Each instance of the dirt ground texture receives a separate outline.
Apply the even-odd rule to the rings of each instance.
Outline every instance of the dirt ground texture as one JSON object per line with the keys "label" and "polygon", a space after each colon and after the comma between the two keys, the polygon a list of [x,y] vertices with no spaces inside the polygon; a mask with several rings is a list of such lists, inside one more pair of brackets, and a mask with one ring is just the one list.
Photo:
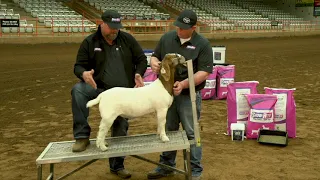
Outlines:
{"label": "dirt ground texture", "polygon": [[[225,136],[227,120],[226,100],[207,100],[202,103],[201,125],[203,129],[200,134],[203,145],[203,179],[229,180],[274,179],[284,180],[288,179],[301,180],[311,180],[320,179],[320,125],[319,121],[320,113],[319,91],[320,85],[320,79],[318,74],[320,69],[320,36],[312,36],[310,37],[295,37],[264,39],[236,39],[212,41],[212,45],[226,45],[227,49],[226,54],[227,62],[236,65],[236,81],[255,80],[261,82],[258,86],[259,93],[263,93],[263,87],[290,88],[297,88],[294,94],[297,107],[297,139],[289,139],[288,147],[279,147],[262,145],[254,140],[246,140],[242,142],[233,142],[229,136]],[[72,129],[71,98],[70,91],[72,87],[78,80],[73,74],[73,65],[79,45],[80,44],[1,45],[0,46],[0,134],[0,180],[13,180],[36,179],[37,175],[36,159],[50,142],[73,140]],[[110,180],[120,179],[109,172],[108,159],[102,159],[67,178],[67,179]],[[156,133],[156,121],[152,114],[130,121],[129,135]],[[147,179],[146,174],[156,166],[129,156],[125,161],[125,167],[133,174],[131,179],[138,180]],[[85,162],[71,162],[55,164],[55,175],[61,176],[79,166]],[[100,117],[97,107],[92,109],[89,120],[92,130],[91,138],[96,138]],[[143,48],[150,49],[155,48],[156,42],[140,42]],[[159,160],[159,153],[151,153],[142,156],[155,161]],[[178,168],[183,170],[182,151],[179,151],[177,161]],[[184,179],[184,175],[178,174],[173,177],[164,179]],[[43,177],[48,174],[49,166],[45,164]]]}

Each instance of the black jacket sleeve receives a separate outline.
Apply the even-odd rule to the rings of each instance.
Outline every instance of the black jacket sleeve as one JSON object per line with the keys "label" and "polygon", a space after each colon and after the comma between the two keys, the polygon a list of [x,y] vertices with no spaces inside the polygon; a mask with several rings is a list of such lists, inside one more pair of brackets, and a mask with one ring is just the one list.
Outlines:
{"label": "black jacket sleeve", "polygon": [[81,44],[77,54],[76,61],[76,63],[74,65],[74,73],[79,79],[83,80],[82,76],[83,72],[89,69],[89,44],[86,38]]}
{"label": "black jacket sleeve", "polygon": [[131,48],[133,58],[133,62],[136,67],[135,70],[136,68],[135,74],[137,73],[141,75],[143,77],[144,74],[147,68],[147,58],[143,51],[143,50],[140,45],[137,41],[133,36],[130,36]]}

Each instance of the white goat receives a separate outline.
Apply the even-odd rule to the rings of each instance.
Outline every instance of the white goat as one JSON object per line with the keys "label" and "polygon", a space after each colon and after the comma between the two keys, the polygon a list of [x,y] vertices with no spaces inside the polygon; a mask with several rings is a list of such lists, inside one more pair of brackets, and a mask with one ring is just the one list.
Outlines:
{"label": "white goat", "polygon": [[154,81],[150,85],[138,88],[130,88],[116,87],[102,92],[97,98],[92,100],[87,103],[87,107],[91,107],[99,103],[99,109],[101,117],[102,118],[100,123],[99,130],[97,135],[96,144],[102,151],[106,151],[107,149],[105,142],[105,138],[115,119],[119,116],[126,118],[136,118],[153,112],[157,112],[157,121],[158,125],[157,132],[163,142],[169,141],[165,131],[166,118],[167,112],[173,101],[173,90],[175,67],[179,64],[187,65],[184,57],[180,55],[171,53],[166,55],[162,61],[161,66],[160,74],[159,78]]}

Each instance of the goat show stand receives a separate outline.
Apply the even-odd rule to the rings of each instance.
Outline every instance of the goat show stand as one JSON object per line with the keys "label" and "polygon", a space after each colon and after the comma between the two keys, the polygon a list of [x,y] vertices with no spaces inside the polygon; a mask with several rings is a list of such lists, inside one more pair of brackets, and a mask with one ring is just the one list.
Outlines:
{"label": "goat show stand", "polygon": [[102,151],[96,147],[95,143],[95,139],[90,139],[90,144],[85,151],[76,153],[72,152],[72,146],[75,141],[51,142],[45,149],[37,159],[36,161],[38,168],[38,180],[42,180],[42,166],[45,164],[50,164],[50,174],[47,179],[54,180],[54,164],[58,163],[76,161],[83,161],[90,160],[86,163],[67,174],[55,179],[63,179],[87,166],[100,159],[123,156],[130,156],[155,164],[164,166],[169,168],[169,166],[163,165],[144,158],[137,155],[142,154],[160,152],[164,151],[181,150],[183,149],[184,163],[184,171],[174,168],[170,168],[178,172],[185,174],[187,180],[191,177],[190,160],[190,145],[187,137],[185,131],[176,131],[174,132],[168,132],[167,135],[171,141],[163,143],[157,134],[148,134],[128,136],[105,138],[109,145],[107,151]]}
{"label": "goat show stand", "polygon": [[[53,180],[55,176],[54,173],[54,165],[58,163],[77,161],[89,161],[65,175],[54,179],[63,179],[100,159],[103,159],[122,156],[131,156],[144,161],[164,167],[166,167],[184,175],[186,180],[191,180],[190,151],[190,144],[196,144],[196,146],[200,146],[200,137],[199,128],[196,111],[195,100],[196,98],[193,74],[192,60],[187,61],[190,95],[192,104],[195,136],[195,140],[188,140],[185,130],[167,132],[167,135],[170,140],[169,142],[162,142],[157,134],[146,134],[106,138],[108,145],[108,151],[101,151],[95,144],[95,139],[90,139],[90,144],[85,151],[76,153],[72,152],[72,146],[75,141],[50,142],[44,150],[36,160],[38,175],[38,180],[42,180],[42,169],[45,164],[50,164],[50,173],[46,180]],[[168,151],[172,151],[174,150],[183,150],[184,171],[179,169],[162,164],[145,158],[138,155],[144,154]]]}

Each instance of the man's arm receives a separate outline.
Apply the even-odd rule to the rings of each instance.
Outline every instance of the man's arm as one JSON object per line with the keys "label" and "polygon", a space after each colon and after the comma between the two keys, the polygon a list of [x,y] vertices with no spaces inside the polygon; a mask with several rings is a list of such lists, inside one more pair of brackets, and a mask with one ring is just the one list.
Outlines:
{"label": "man's arm", "polygon": [[79,50],[78,51],[76,59],[76,63],[74,65],[74,73],[79,79],[83,80],[82,76],[83,72],[88,70],[89,60],[89,46],[87,40],[84,40],[80,46]]}
{"label": "man's arm", "polygon": [[[205,81],[212,72],[213,66],[213,54],[211,46],[209,42],[203,48],[200,52],[198,56],[198,73],[197,71],[194,75],[194,79],[195,85],[198,85]],[[183,88],[184,89],[189,88],[189,84],[188,79],[184,79],[186,80],[181,81]]]}
{"label": "man's arm", "polygon": [[[194,76],[194,80],[195,86],[199,85],[200,84],[207,79],[210,74],[210,73],[203,71],[199,71],[195,73]],[[189,88],[189,83],[188,79],[184,79],[186,80],[181,81],[183,89],[185,89]]]}
{"label": "man's arm", "polygon": [[161,56],[161,50],[163,49],[161,49],[163,42],[163,36],[162,36],[155,49],[150,59],[150,66],[153,72],[157,74],[159,73],[160,67],[160,62],[162,61]]}

